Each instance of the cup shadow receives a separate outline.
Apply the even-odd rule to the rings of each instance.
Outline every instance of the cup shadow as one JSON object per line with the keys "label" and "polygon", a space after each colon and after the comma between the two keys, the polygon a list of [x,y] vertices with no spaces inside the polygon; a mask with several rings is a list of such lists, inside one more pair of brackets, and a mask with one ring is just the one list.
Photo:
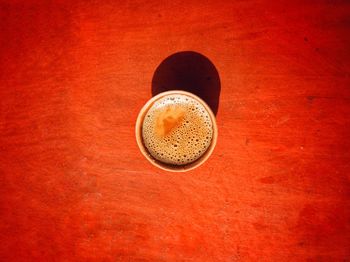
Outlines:
{"label": "cup shadow", "polygon": [[162,92],[173,90],[183,90],[195,94],[204,100],[212,110],[216,116],[218,110],[221,87],[219,74],[213,63],[205,56],[193,51],[184,51],[173,54],[162,61],[155,71],[152,81],[152,97]]}

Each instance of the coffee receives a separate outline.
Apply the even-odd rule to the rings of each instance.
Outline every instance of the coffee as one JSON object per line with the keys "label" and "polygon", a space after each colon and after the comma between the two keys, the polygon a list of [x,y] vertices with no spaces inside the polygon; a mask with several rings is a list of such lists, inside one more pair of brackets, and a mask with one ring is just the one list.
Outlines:
{"label": "coffee", "polygon": [[165,164],[179,166],[193,163],[204,155],[210,146],[214,135],[214,129],[211,115],[203,104],[191,96],[181,93],[173,93],[161,97],[151,104],[144,116],[142,124],[142,142],[151,156],[155,159]]}

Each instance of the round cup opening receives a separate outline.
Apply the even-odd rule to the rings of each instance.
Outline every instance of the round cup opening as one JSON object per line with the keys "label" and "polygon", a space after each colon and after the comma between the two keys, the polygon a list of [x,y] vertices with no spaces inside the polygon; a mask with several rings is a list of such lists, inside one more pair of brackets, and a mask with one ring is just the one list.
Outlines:
{"label": "round cup opening", "polygon": [[[163,92],[153,97],[144,105],[139,114],[137,118],[135,129],[136,140],[139,148],[141,152],[146,158],[150,163],[157,167],[167,171],[176,172],[185,172],[193,169],[201,165],[209,158],[213,151],[215,147],[217,141],[217,137],[218,133],[217,128],[215,117],[209,106],[199,97],[191,93],[185,91],[179,90],[173,90],[171,91]],[[193,162],[183,165],[173,165],[164,163],[154,158],[148,151],[143,142],[142,133],[142,126],[144,118],[149,109],[153,104],[154,102],[163,97],[169,95],[173,95],[176,94],[181,94],[189,96],[200,102],[205,108],[209,114],[213,125],[213,135],[212,140],[210,145],[202,156]]]}

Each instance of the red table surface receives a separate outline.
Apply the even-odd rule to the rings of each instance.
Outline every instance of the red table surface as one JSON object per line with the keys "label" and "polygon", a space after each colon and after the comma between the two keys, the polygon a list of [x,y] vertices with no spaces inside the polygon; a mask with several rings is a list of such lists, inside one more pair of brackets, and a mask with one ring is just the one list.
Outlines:
{"label": "red table surface", "polygon": [[[344,1],[125,1],[8,1],[0,1],[0,257],[0,261],[350,261],[350,1]],[[151,95],[152,77],[158,65],[168,56],[181,51],[195,51],[209,58],[219,71],[221,90],[217,119],[219,131],[218,143],[212,156],[203,166],[186,173],[170,173],[155,168],[140,154],[134,135],[134,126],[138,112]]]}

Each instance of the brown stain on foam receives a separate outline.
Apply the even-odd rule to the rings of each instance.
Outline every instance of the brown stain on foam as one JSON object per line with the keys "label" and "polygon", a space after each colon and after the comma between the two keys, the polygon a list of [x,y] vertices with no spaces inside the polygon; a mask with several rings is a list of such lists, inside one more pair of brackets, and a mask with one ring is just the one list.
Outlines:
{"label": "brown stain on foam", "polygon": [[169,106],[164,111],[160,112],[158,116],[157,115],[156,126],[156,131],[159,136],[163,137],[169,134],[173,129],[178,127],[181,126],[185,116],[185,110],[179,107],[175,107]]}

